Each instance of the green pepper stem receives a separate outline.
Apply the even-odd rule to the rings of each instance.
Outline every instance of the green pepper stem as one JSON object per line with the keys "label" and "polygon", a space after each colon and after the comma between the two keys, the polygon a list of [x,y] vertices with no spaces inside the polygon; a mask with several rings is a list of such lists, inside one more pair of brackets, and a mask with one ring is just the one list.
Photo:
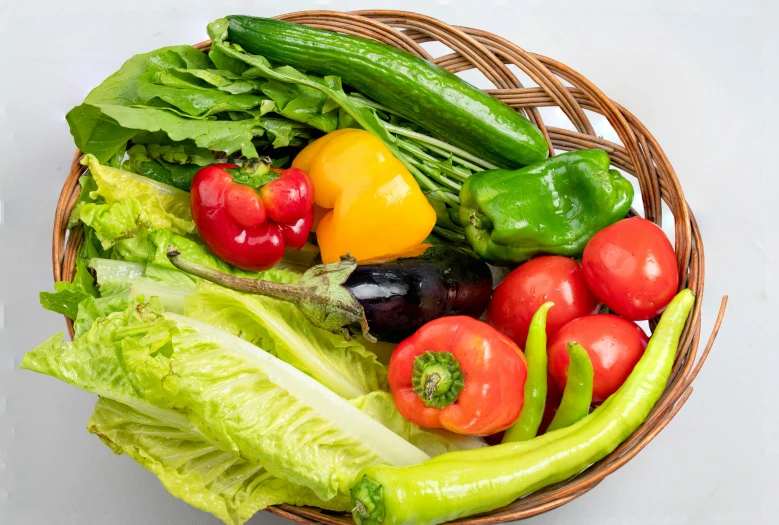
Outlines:
{"label": "green pepper stem", "polygon": [[464,387],[464,377],[459,363],[451,352],[436,352],[428,351],[415,358],[412,374],[412,389],[423,401],[427,407],[444,408],[457,400]]}
{"label": "green pepper stem", "polygon": [[372,480],[364,475],[357,484],[352,488],[351,493],[352,513],[355,520],[358,525],[380,525],[384,522],[385,510],[382,485]]}

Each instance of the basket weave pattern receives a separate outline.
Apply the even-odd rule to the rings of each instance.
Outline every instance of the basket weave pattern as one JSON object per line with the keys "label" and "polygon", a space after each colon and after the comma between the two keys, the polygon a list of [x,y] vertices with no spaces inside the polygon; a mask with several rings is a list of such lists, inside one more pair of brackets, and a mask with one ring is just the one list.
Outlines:
{"label": "basket weave pattern", "polygon": [[[472,524],[500,523],[527,518],[551,510],[591,490],[606,476],[621,467],[649,443],[671,420],[687,400],[692,391],[691,384],[706,359],[722,319],[724,302],[707,345],[696,362],[701,333],[701,309],[704,281],[704,254],[699,229],[674,171],[660,146],[644,126],[628,111],[608,98],[593,84],[574,70],[552,59],[528,52],[499,36],[473,28],[451,26],[427,16],[401,11],[370,10],[345,13],[326,11],[307,11],[282,15],[279,19],[375,40],[400,48],[429,60],[454,73],[476,68],[496,87],[488,92],[526,116],[542,130],[550,146],[550,151],[600,148],[608,153],[614,166],[638,179],[646,219],[662,224],[661,202],[665,202],[673,215],[677,260],[682,278],[680,288],[688,287],[696,294],[697,300],[682,337],[671,378],[662,397],[642,426],[612,454],[574,477],[523,498],[501,509],[456,522]],[[84,238],[81,227],[66,231],[67,221],[79,192],[78,179],[86,169],[78,163],[83,153],[76,151],[56,209],[54,226],[52,259],[55,281],[73,279],[77,252]],[[275,514],[302,523],[352,524],[351,516],[326,512],[313,508],[283,505],[267,509]],[[598,138],[584,109],[604,115],[618,135],[622,145]],[[546,126],[536,108],[558,106],[571,122],[576,131]],[[438,41],[451,49],[451,53],[434,58],[419,44]],[[515,64],[539,86],[524,88],[506,64]],[[195,46],[203,52],[210,48],[210,40]],[[67,319],[69,333],[73,336],[72,323]]]}

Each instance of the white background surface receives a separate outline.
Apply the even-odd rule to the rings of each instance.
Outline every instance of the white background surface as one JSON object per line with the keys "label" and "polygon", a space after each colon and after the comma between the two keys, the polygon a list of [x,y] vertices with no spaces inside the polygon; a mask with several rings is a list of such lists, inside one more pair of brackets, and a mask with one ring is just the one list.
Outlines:
{"label": "white background surface", "polygon": [[[37,524],[213,524],[217,520],[169,496],[154,476],[125,457],[117,457],[84,427],[96,398],[52,379],[17,370],[22,354],[65,326],[62,318],[39,308],[37,293],[51,288],[50,238],[54,207],[74,149],[63,115],[91,89],[133,55],[163,46],[204,41],[206,23],[224,14],[270,15],[304,9],[354,9],[376,7],[417,10],[451,23],[477,27],[497,33],[530,50],[556,58],[579,71],[641,119],[660,142],[675,167],[702,230],[706,248],[705,334],[711,326],[721,294],[730,293],[730,306],[721,335],[687,405],[661,435],[627,465],[587,495],[528,524],[779,524],[779,334],[777,330],[777,227],[775,199],[779,192],[776,153],[779,100],[779,47],[776,0],[730,2],[678,0],[653,2],[548,0],[513,2],[507,0],[360,2],[338,1],[124,1],[0,0],[0,238],[0,452],[0,524],[18,525]],[[251,523],[283,523],[267,513],[259,513]]]}

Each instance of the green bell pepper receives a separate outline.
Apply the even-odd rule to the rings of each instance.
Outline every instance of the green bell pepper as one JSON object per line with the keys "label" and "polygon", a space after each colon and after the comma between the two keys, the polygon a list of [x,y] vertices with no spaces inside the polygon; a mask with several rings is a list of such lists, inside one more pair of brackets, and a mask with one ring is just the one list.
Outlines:
{"label": "green bell pepper", "polygon": [[631,205],[634,194],[633,185],[616,170],[610,168],[610,159],[604,151],[596,149],[569,152],[516,170],[492,170],[476,173],[467,179],[460,192],[460,221],[465,227],[466,238],[478,255],[494,265],[516,265],[538,254],[554,254],[572,256],[580,254],[591,237],[600,230],[625,217]]}

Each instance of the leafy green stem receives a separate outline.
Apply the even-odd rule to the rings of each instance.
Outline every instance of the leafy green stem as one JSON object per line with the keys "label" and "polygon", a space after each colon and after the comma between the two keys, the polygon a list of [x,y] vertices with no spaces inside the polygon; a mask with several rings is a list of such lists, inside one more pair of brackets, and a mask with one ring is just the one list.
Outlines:
{"label": "leafy green stem", "polygon": [[[440,189],[437,184],[416,167],[398,147],[394,136],[389,134],[376,114],[374,109],[363,105],[359,107],[349,98],[340,86],[340,80],[333,77],[325,77],[325,81],[332,83],[337,80],[338,90],[323,83],[317,82],[302,74],[292,75],[278,69],[273,69],[265,58],[248,54],[222,42],[214,42],[214,46],[228,56],[242,61],[253,67],[243,74],[248,77],[252,75],[287,83],[303,85],[320,91],[326,94],[334,101],[352,118],[364,129],[373,133],[383,140],[391,153],[401,160],[422,186],[429,190],[436,191]],[[453,203],[450,198],[444,197],[447,202]]]}
{"label": "leafy green stem", "polygon": [[416,140],[427,145],[434,146],[472,162],[483,169],[498,169],[499,167],[475,156],[462,149],[432,137],[398,126],[388,123],[382,123],[387,131]]}
{"label": "leafy green stem", "polygon": [[446,228],[436,225],[433,229],[433,233],[442,237],[449,241],[456,243],[464,243],[466,240],[464,234],[456,232]]}

